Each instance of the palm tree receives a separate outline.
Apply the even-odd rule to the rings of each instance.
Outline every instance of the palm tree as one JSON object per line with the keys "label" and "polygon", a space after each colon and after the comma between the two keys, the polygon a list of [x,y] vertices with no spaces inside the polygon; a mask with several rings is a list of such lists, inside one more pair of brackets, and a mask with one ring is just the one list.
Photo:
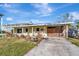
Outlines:
{"label": "palm tree", "polygon": [[[65,23],[68,22],[71,22],[72,17],[71,17],[69,13],[67,13],[63,15],[63,19]],[[68,24],[68,27],[69,29],[73,27],[72,24]],[[67,24],[65,24],[65,25],[66,25]],[[66,29],[66,26],[65,27]],[[68,29],[68,31],[69,31],[69,30]],[[65,33],[66,35],[66,32]]]}
{"label": "palm tree", "polygon": [[[67,13],[63,15],[63,18],[65,22],[73,22],[73,16],[68,13]],[[69,28],[73,27],[72,24],[69,24]]]}
{"label": "palm tree", "polygon": [[70,17],[69,13],[67,13],[63,15],[64,21],[68,21],[69,19],[69,15]]}

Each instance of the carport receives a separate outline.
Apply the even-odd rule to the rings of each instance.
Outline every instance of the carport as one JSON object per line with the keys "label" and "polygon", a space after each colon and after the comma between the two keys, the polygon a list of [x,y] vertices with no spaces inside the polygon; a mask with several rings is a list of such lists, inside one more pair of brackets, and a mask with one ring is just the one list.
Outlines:
{"label": "carport", "polygon": [[51,25],[47,27],[47,36],[50,37],[68,37],[68,24],[57,24],[55,25]]}

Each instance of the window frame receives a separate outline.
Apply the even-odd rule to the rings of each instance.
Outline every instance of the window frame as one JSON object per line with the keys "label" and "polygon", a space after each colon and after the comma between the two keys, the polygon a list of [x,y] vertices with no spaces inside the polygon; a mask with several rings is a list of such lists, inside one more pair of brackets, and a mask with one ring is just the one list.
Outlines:
{"label": "window frame", "polygon": [[[17,28],[17,33],[23,33],[22,32],[22,28]],[[21,32],[20,32],[20,31],[21,31]]]}

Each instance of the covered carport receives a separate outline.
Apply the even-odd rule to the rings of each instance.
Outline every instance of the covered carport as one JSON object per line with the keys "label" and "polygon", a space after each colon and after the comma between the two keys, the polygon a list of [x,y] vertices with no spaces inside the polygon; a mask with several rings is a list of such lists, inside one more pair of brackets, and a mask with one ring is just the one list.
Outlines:
{"label": "covered carport", "polygon": [[48,36],[53,37],[58,36],[56,37],[63,36],[62,31],[63,33],[63,27],[65,26],[54,26],[52,27],[47,27],[47,30]]}
{"label": "covered carport", "polygon": [[47,28],[47,33],[48,37],[68,37],[68,24],[56,24],[54,25],[49,25]]}

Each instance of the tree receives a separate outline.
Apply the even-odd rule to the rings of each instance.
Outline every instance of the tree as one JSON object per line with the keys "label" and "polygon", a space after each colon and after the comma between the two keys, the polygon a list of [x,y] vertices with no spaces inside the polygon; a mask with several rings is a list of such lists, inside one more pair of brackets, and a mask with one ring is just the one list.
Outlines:
{"label": "tree", "polygon": [[64,21],[68,21],[69,15],[69,13],[67,13],[63,15]]}
{"label": "tree", "polygon": [[68,24],[69,28],[73,28],[72,24]]}
{"label": "tree", "polygon": [[[64,21],[67,22],[73,22],[73,15],[72,15],[68,13],[67,13],[63,15]],[[68,23],[69,27],[70,28],[74,28],[76,26],[70,23],[69,25]]]}
{"label": "tree", "polygon": [[77,26],[76,24],[77,29],[79,29],[79,22],[77,22]]}
{"label": "tree", "polygon": [[5,16],[2,14],[0,14],[0,17]]}

